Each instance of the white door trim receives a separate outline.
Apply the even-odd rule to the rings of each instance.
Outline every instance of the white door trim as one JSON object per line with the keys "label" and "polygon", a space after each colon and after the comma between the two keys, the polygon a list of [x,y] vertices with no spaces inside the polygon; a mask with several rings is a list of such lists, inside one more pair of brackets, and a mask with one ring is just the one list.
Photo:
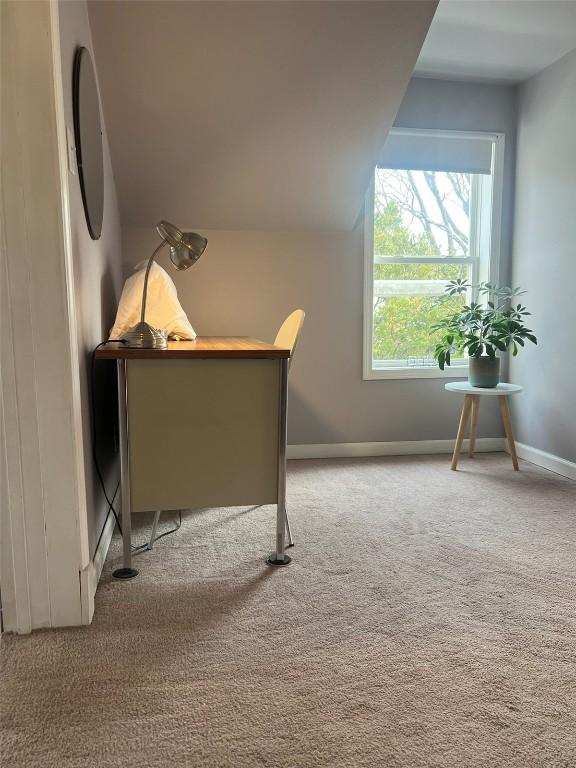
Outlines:
{"label": "white door trim", "polygon": [[85,491],[79,413],[78,364],[71,270],[61,160],[61,71],[55,71],[59,65],[58,18],[54,3],[0,3],[2,129],[1,208],[2,227],[1,312],[2,321],[1,350],[2,366],[1,417],[2,468],[6,487],[0,517],[3,544],[0,575],[6,631],[25,633],[34,628],[78,624],[82,622],[80,572],[87,563],[87,521],[82,499]]}
{"label": "white door trim", "polygon": [[[29,580],[28,582],[28,557],[26,545],[27,533],[24,511],[24,497],[19,425],[15,416],[17,412],[13,333],[4,230],[0,216],[0,268],[0,322],[2,329],[0,364],[0,452],[2,467],[0,493],[0,583],[2,594],[3,628],[25,633],[30,632],[32,627]],[[4,4],[0,4],[0,15]],[[2,198],[2,213],[4,207]]]}
{"label": "white door trim", "polygon": [[67,133],[65,117],[60,36],[59,8],[57,0],[50,0],[50,19],[52,35],[52,53],[57,141],[60,178],[66,296],[68,311],[69,342],[72,374],[71,382],[75,439],[75,470],[78,493],[77,507],[79,540],[81,560],[80,567],[84,569],[90,561],[89,540],[87,522],[87,506],[82,429],[80,377],[80,360],[74,275],[70,217]]}

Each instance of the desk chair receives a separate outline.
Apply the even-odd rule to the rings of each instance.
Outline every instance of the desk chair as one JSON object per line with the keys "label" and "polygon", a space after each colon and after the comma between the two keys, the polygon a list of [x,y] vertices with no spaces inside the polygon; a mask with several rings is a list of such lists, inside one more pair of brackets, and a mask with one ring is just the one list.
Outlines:
{"label": "desk chair", "polygon": [[[290,349],[289,367],[291,365],[305,317],[305,313],[302,309],[297,309],[290,314],[282,324],[275,338],[274,345]],[[287,547],[292,547],[294,544],[291,532],[288,514],[286,511],[286,530],[288,541]]]}
{"label": "desk chair", "polygon": [[[298,309],[294,311],[285,319],[277,333],[274,343],[274,345],[290,349],[289,367],[291,365],[305,317],[305,311]],[[153,521],[150,538],[146,549],[152,550],[154,543],[157,539],[156,534],[161,512],[156,510]],[[288,514],[286,512],[286,530],[288,541],[287,547],[291,547],[294,545],[289,522]]]}
{"label": "desk chair", "polygon": [[292,312],[285,320],[282,324],[275,338],[274,345],[290,349],[290,360],[289,364],[291,364],[295,350],[301,331],[305,317],[305,312],[299,309]]}

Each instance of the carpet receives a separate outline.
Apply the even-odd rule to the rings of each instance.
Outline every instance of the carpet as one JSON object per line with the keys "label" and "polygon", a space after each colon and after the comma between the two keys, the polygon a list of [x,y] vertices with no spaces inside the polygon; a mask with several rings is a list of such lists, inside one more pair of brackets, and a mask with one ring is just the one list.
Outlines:
{"label": "carpet", "polygon": [[[112,580],[111,571],[118,563],[121,542],[114,540],[97,595],[94,622],[89,628],[37,632],[28,637],[3,637],[0,698],[3,768],[50,768],[279,767],[383,766],[387,768],[454,767],[526,768],[576,766],[576,524],[574,483],[524,462],[517,474],[504,454],[479,454],[473,461],[463,457],[458,473],[449,471],[449,456],[289,462],[288,504],[296,544],[292,566],[273,570],[263,563],[274,542],[274,507],[186,511],[181,530],[135,560],[141,576],[129,583]],[[135,516],[134,540],[144,540],[151,517]],[[173,519],[167,512],[160,526],[166,531]]]}

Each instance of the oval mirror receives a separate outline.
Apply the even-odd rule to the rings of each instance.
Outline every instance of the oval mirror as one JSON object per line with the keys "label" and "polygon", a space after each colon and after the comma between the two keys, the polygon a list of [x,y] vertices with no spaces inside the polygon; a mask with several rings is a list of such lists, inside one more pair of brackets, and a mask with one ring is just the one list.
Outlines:
{"label": "oval mirror", "polygon": [[89,51],[84,47],[78,47],[75,54],[73,73],[73,105],[76,154],[83,203],[88,229],[93,240],[99,239],[101,235],[104,203],[104,180],[102,136],[99,101],[95,72]]}

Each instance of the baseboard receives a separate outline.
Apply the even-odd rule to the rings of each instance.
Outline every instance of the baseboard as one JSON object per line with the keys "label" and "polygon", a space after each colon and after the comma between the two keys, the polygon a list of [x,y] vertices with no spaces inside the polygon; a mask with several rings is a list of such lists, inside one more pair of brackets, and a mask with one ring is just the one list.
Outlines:
{"label": "baseboard", "polygon": [[94,613],[94,598],[115,527],[115,521],[114,516],[110,514],[107,519],[96,551],[93,560],[80,573],[82,617],[82,624],[90,624]]}
{"label": "baseboard", "polygon": [[[417,455],[430,454],[450,454],[454,451],[455,439],[443,440],[349,443],[287,445],[287,458],[292,459],[349,458],[385,456]],[[476,452],[499,452],[505,450],[505,438],[478,438],[476,442]],[[465,440],[462,448],[467,449],[469,440]]]}
{"label": "baseboard", "polygon": [[518,457],[543,468],[570,479],[576,480],[576,463],[564,459],[536,448],[520,443],[516,443],[516,448]]}

